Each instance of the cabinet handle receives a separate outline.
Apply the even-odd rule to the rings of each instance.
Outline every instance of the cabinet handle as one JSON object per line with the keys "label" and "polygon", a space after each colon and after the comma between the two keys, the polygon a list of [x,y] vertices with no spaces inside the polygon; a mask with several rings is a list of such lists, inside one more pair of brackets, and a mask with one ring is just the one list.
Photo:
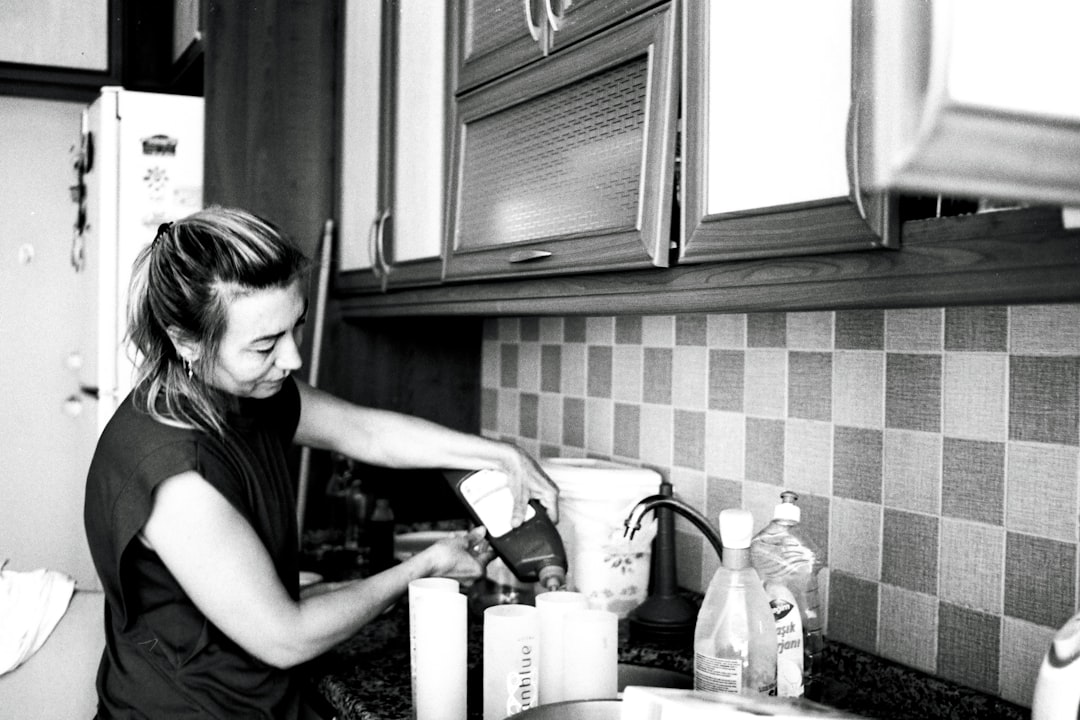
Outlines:
{"label": "cabinet handle", "polygon": [[384,244],[384,226],[390,215],[390,210],[386,209],[373,221],[372,230],[369,236],[369,254],[374,275],[381,280],[381,290],[385,292],[388,285],[388,278],[392,267],[385,261]]}
{"label": "cabinet handle", "polygon": [[551,256],[552,252],[544,250],[522,250],[512,253],[508,259],[508,263],[519,263],[530,262],[540,260]]}
{"label": "cabinet handle", "polygon": [[523,0],[524,11],[527,25],[531,36],[535,42],[540,42],[540,28],[538,24],[534,22],[532,11],[532,0]]}
{"label": "cabinet handle", "polygon": [[[554,7],[554,0],[544,0],[549,24],[553,31],[560,31],[564,23],[564,14],[556,14]],[[565,3],[568,5],[571,3]]]}

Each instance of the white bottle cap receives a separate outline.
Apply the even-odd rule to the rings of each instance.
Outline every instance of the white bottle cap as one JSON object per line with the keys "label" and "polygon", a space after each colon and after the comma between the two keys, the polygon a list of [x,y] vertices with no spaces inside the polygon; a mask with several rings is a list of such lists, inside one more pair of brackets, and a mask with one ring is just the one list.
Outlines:
{"label": "white bottle cap", "polygon": [[778,504],[774,507],[774,520],[783,520],[798,523],[801,518],[801,509],[795,503],[799,497],[794,491],[785,491],[780,494],[782,502]]}
{"label": "white bottle cap", "polygon": [[723,547],[735,549],[749,548],[753,532],[753,518],[751,512],[744,509],[733,508],[722,510],[719,515],[719,525]]}

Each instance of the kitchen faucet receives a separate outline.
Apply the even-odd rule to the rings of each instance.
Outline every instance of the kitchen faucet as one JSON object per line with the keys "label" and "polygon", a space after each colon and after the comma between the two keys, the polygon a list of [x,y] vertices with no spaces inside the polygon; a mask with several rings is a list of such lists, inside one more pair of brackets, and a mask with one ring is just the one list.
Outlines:
{"label": "kitchen faucet", "polygon": [[625,523],[624,537],[632,539],[636,531],[640,529],[643,516],[648,512],[660,507],[667,507],[681,515],[694,524],[705,536],[716,550],[718,558],[722,559],[723,549],[720,535],[717,529],[698,511],[683,501],[666,494],[656,494],[644,498],[637,503],[626,518]]}

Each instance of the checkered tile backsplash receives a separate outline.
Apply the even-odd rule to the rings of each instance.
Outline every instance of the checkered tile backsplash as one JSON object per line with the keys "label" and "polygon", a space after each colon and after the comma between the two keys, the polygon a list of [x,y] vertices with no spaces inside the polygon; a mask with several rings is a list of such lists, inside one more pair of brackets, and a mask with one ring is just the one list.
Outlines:
{"label": "checkered tile backsplash", "polygon": [[[504,318],[484,322],[482,428],[486,435],[512,440],[540,456],[596,457],[655,468],[673,483],[677,494],[713,519],[725,506],[751,509],[759,527],[767,523],[782,488],[799,492],[805,526],[826,556],[827,636],[841,642],[1028,706],[1037,669],[1052,634],[1078,608],[1078,447],[1080,443],[1080,304],[718,315]],[[687,588],[703,590],[718,563],[699,532],[678,520],[678,580]]]}

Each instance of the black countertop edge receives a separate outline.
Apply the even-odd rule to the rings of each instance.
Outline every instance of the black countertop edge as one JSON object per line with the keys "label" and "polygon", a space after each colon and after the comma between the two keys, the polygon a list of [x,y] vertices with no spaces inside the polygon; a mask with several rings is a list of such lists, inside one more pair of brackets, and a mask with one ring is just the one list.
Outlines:
{"label": "black countertop edge", "polygon": [[[953,683],[838,642],[826,639],[819,702],[857,715],[884,720],[994,718],[1029,720],[1031,711],[992,695]],[[316,692],[332,706],[339,720],[411,720],[411,678],[407,606],[401,601],[346,642],[308,664],[306,670]],[[692,674],[692,648],[671,649],[660,645],[630,641],[626,620],[620,623],[620,662]],[[468,630],[468,719],[482,718],[482,620],[470,614]]]}

